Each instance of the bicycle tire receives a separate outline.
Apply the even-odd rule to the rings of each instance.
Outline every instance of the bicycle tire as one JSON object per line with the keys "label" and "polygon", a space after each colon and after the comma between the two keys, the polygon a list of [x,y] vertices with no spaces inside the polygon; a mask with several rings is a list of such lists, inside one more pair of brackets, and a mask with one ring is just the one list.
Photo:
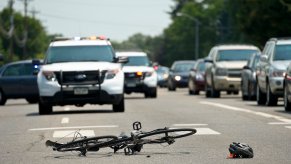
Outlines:
{"label": "bicycle tire", "polygon": [[[136,140],[141,143],[134,143],[137,144],[156,144],[167,143],[169,142],[168,139],[175,139],[184,137],[192,135],[196,133],[197,132],[196,129],[186,128],[182,128],[180,129],[158,129],[148,132],[142,133],[136,136],[137,137]],[[113,147],[116,145],[128,142],[134,142],[135,139],[131,136],[132,137],[121,138],[114,140],[98,144],[99,146],[104,147]],[[161,137],[157,139],[147,139],[147,137],[156,136],[162,134],[167,134],[172,133],[176,133],[176,135],[168,135],[164,137]],[[177,134],[177,133],[181,133],[182,134]]]}
{"label": "bicycle tire", "polygon": [[[152,131],[148,133],[141,134],[138,138],[141,139],[143,139],[145,143],[149,144],[154,143],[168,143],[169,141],[169,139],[174,139],[186,137],[194,134],[197,132],[196,129],[186,128],[183,128],[179,129],[159,129]],[[166,134],[165,135],[164,137],[159,137],[157,136],[162,134]],[[149,137],[158,137],[157,139],[153,139]]]}
{"label": "bicycle tire", "polygon": [[118,139],[117,138],[116,136],[109,135],[107,136],[101,136],[86,138],[70,142],[63,144],[58,143],[50,141],[49,145],[47,144],[48,146],[52,146],[54,150],[61,152],[70,151],[80,151],[84,150],[93,151],[98,151],[100,147],[100,143],[107,142],[114,140]]}

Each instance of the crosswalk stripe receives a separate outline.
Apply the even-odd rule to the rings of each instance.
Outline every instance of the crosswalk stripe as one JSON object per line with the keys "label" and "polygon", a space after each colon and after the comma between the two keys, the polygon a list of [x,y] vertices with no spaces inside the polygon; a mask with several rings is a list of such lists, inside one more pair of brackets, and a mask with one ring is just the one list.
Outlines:
{"label": "crosswalk stripe", "polygon": [[93,128],[116,128],[119,126],[117,125],[104,125],[102,126],[82,126],[66,127],[59,127],[43,128],[37,128],[29,129],[29,131],[39,131],[50,130],[54,130],[69,129],[78,129]]}
{"label": "crosswalk stripe", "polygon": [[66,124],[69,123],[69,118],[65,117],[63,118],[62,118],[61,122],[62,124]]}
{"label": "crosswalk stripe", "polygon": [[194,128],[198,131],[193,135],[217,135],[222,134],[209,128]]}
{"label": "crosswalk stripe", "polygon": [[183,127],[187,126],[185,127],[190,126],[206,126],[209,124],[173,124],[172,126]]}

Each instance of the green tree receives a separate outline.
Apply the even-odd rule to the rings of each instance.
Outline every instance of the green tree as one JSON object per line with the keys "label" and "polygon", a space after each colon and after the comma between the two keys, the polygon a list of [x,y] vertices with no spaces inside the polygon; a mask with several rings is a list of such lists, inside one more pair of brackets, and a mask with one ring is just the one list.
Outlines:
{"label": "green tree", "polygon": [[234,26],[243,34],[244,40],[248,41],[261,47],[262,47],[269,38],[274,37],[283,37],[290,36],[291,34],[290,20],[291,16],[291,1],[289,0],[234,0],[225,0],[230,13],[232,16],[232,21]]}
{"label": "green tree", "polygon": [[[14,29],[12,37],[8,37],[4,34],[3,30],[0,34],[2,41],[1,45],[6,53],[5,56],[9,59],[13,60],[25,59],[36,58],[36,54],[43,54],[45,51],[49,42],[49,37],[48,37],[44,27],[42,26],[40,21],[36,19],[29,17],[23,17],[20,13],[12,11],[9,9],[3,9],[0,13],[0,24],[1,28],[6,30],[10,28],[11,24],[10,19],[11,14],[13,13],[14,19]],[[27,39],[24,45],[23,42],[25,39],[25,29],[27,29]],[[11,57],[6,54],[11,52],[12,52],[13,58],[11,59]],[[11,44],[12,42],[12,47],[10,48]]]}

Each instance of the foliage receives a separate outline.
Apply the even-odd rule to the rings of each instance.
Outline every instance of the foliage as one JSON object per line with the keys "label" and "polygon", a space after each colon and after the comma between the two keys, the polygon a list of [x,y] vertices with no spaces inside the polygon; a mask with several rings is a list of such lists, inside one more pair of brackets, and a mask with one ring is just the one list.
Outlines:
{"label": "foliage", "polygon": [[[0,45],[4,51],[5,61],[7,62],[15,60],[24,59],[36,58],[36,54],[43,54],[45,51],[49,42],[47,34],[44,27],[41,25],[40,21],[30,17],[26,18],[19,13],[12,11],[8,9],[3,9],[0,13],[0,25],[2,29],[2,33],[0,33],[1,38],[2,42]],[[10,15],[13,13],[14,19],[14,31],[12,36],[7,37],[7,32],[10,28],[11,25],[10,20]],[[25,36],[25,29],[27,29],[27,40],[25,45],[23,43]],[[27,24],[27,28],[25,28],[25,24]]]}

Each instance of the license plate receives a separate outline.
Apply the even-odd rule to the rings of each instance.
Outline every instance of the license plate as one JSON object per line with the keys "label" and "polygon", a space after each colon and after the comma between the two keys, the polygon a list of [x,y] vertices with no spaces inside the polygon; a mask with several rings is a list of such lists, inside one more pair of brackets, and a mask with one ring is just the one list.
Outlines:
{"label": "license plate", "polygon": [[137,85],[135,83],[131,82],[132,83],[127,83],[126,86],[129,87],[135,87]]}
{"label": "license plate", "polygon": [[88,88],[74,88],[74,94],[77,95],[83,95],[88,94]]}

